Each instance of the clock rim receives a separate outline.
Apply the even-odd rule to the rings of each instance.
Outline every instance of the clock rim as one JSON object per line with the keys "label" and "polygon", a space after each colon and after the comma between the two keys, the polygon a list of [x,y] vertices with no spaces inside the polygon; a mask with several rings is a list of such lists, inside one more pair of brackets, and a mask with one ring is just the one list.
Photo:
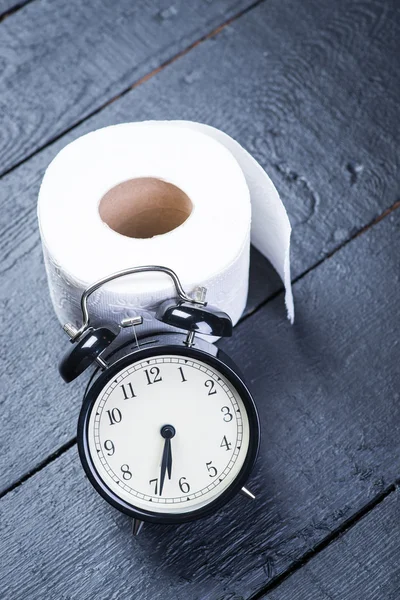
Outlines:
{"label": "clock rim", "polygon": [[[109,504],[131,517],[143,521],[162,524],[176,524],[188,522],[209,516],[217,511],[238,493],[248,478],[252,470],[258,454],[260,440],[260,425],[257,409],[251,393],[242,378],[232,367],[233,360],[218,348],[216,357],[201,349],[174,344],[164,344],[160,343],[136,350],[120,358],[113,363],[95,380],[86,393],[79,416],[77,436],[79,456],[86,475],[95,489]],[[89,450],[88,431],[91,412],[98,396],[107,383],[111,379],[126,366],[150,357],[164,354],[179,355],[185,357],[197,358],[220,371],[236,388],[242,400],[246,410],[249,423],[249,442],[246,457],[238,474],[229,486],[216,498],[204,506],[185,513],[163,513],[136,507],[126,501],[116,494],[104,481],[96,469]],[[223,360],[225,356],[228,363]]]}

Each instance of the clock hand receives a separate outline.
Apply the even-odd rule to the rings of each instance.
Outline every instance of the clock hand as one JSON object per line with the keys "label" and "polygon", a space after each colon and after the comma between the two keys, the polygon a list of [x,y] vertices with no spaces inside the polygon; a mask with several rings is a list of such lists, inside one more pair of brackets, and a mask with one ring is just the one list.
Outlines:
{"label": "clock hand", "polygon": [[162,458],[161,464],[160,481],[160,490],[159,494],[162,495],[166,471],[168,471],[168,476],[171,480],[172,462],[171,439],[175,434],[175,428],[171,425],[164,425],[161,429],[160,433],[165,440]]}
{"label": "clock hand", "polygon": [[162,458],[161,468],[160,479],[160,484],[159,491],[160,497],[162,494],[167,466],[168,457],[170,453],[170,439],[168,438],[169,439],[165,439],[164,448]]}
{"label": "clock hand", "polygon": [[167,459],[167,468],[168,476],[169,480],[171,480],[172,466],[172,458],[171,443],[169,439],[168,449],[169,448]]}

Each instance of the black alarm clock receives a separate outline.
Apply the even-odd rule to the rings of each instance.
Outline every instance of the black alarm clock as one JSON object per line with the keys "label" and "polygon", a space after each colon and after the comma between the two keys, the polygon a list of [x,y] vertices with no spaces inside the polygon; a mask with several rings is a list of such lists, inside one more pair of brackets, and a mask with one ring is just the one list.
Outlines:
{"label": "black alarm clock", "polygon": [[[69,323],[63,327],[74,345],[59,364],[60,374],[66,382],[72,381],[93,363],[98,367],[86,389],[78,424],[78,450],[83,467],[91,483],[103,498],[116,508],[133,518],[133,533],[138,534],[144,521],[156,523],[182,523],[209,515],[219,509],[238,492],[254,497],[244,486],[256,459],[259,445],[259,421],[254,400],[237,367],[223,351],[196,334],[224,337],[233,334],[230,316],[205,302],[205,288],[197,288],[192,298],[185,293],[176,274],[169,268],[157,266],[144,266],[121,271],[96,282],[83,293],[81,300],[83,323],[79,330]],[[117,324],[106,324],[97,328],[91,328],[87,305],[88,297],[102,285],[119,277],[147,271],[162,272],[172,277],[178,297],[160,304],[155,315],[156,319],[175,328],[176,332],[140,337],[135,331],[142,322],[141,317],[128,318]],[[122,329],[133,326],[133,336],[111,352],[109,347]]]}

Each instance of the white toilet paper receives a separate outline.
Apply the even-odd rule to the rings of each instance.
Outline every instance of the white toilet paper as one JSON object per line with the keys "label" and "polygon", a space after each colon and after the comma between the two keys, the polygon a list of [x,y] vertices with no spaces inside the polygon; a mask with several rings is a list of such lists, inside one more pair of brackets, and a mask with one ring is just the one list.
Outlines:
{"label": "white toilet paper", "polygon": [[[80,298],[84,289],[98,279],[124,268],[151,264],[167,266],[176,272],[188,294],[199,284],[207,288],[207,301],[227,312],[236,324],[246,304],[248,286],[250,227],[252,243],[270,260],[285,284],[288,315],[292,322],[294,313],[290,281],[289,245],[291,229],[285,209],[272,182],[262,168],[236,141],[217,129],[201,124],[183,121],[151,122],[118,124],[98,130],[73,141],[60,152],[47,169],[39,193],[38,216],[51,297],[58,318],[62,324],[69,322],[81,326]],[[116,232],[103,221],[99,212],[99,203],[109,190],[125,181],[146,177],[172,183],[185,193],[192,203],[191,213],[182,224],[166,233],[147,238],[135,238]],[[162,300],[175,295],[173,284],[166,275],[155,273],[128,276],[109,283],[90,296],[89,308],[92,323],[117,321],[140,313],[144,319],[141,334],[160,329],[160,324],[153,319],[153,309]],[[159,215],[163,215],[161,202]]]}

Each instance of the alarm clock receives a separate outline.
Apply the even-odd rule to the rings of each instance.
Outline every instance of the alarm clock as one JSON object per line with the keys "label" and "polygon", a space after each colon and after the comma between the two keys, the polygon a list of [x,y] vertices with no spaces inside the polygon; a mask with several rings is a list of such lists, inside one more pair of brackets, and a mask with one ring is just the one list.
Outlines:
{"label": "alarm clock", "polygon": [[[78,448],[81,461],[88,478],[99,494],[114,507],[133,518],[133,534],[138,534],[144,522],[159,523],[182,523],[212,514],[239,492],[254,500],[254,496],[244,485],[249,476],[257,457],[260,433],[259,419],[253,398],[236,365],[223,351],[202,337],[207,336],[225,337],[232,335],[232,321],[227,314],[207,304],[205,288],[197,287],[192,297],[186,294],[175,271],[163,266],[145,266],[122,270],[98,281],[84,291],[81,300],[83,323],[79,329],[69,323],[63,326],[73,345],[58,365],[60,373],[65,382],[72,381],[91,365],[97,366],[85,392],[78,423]],[[156,310],[155,319],[174,328],[166,333],[141,336],[135,331],[142,323],[142,317],[125,318],[121,323],[106,323],[96,328],[90,325],[88,298],[99,287],[119,277],[150,271],[163,272],[174,281],[177,297],[160,303]],[[120,345],[112,344],[121,330],[128,327],[133,327],[133,334]]]}

